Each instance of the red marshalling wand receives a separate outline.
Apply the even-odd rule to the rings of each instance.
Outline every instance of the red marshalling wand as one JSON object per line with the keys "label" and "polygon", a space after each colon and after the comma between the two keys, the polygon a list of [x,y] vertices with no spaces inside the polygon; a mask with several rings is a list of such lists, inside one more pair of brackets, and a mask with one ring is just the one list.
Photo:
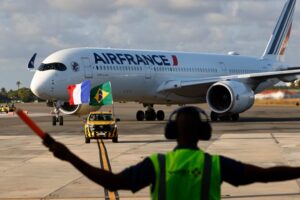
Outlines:
{"label": "red marshalling wand", "polygon": [[41,130],[34,121],[30,119],[26,113],[21,109],[17,109],[16,113],[38,136],[47,144],[45,145],[51,145],[51,144],[54,140],[51,136]]}

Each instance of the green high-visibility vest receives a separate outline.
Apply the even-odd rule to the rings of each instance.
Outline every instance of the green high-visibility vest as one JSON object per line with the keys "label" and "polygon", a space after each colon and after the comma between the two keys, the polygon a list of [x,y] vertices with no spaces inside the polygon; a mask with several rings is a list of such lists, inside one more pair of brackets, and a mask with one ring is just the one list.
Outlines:
{"label": "green high-visibility vest", "polygon": [[200,150],[184,149],[177,149],[177,150],[170,152],[165,155],[159,154],[155,154],[149,157],[154,167],[156,176],[155,179],[155,186],[151,190],[152,200],[183,200],[187,199],[192,200],[192,199],[203,200],[219,200],[221,193],[221,184],[220,161],[219,156],[211,156]]}

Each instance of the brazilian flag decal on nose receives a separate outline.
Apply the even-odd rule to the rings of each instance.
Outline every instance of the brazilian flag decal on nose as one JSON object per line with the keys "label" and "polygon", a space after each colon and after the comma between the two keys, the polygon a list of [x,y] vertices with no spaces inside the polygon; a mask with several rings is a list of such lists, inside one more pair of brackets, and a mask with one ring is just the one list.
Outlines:
{"label": "brazilian flag decal on nose", "polygon": [[94,106],[105,105],[112,105],[113,103],[112,92],[111,87],[111,83],[109,82],[107,82],[93,88],[92,89],[90,93],[90,105]]}

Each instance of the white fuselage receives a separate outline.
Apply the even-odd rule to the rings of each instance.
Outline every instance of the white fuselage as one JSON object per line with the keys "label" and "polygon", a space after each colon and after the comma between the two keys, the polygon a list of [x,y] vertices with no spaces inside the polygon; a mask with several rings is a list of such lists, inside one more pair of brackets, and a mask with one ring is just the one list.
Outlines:
{"label": "white fuselage", "polygon": [[[52,68],[46,69],[43,71],[37,70],[32,81],[31,86],[33,92],[42,99],[68,101],[69,97],[67,90],[68,85],[77,84],[87,79],[91,81],[92,87],[110,81],[112,86],[114,101],[134,101],[143,103],[160,104],[177,104],[198,103],[205,102],[206,91],[200,91],[188,92],[187,95],[177,95],[165,92],[160,94],[157,90],[165,81],[197,80],[204,78],[225,76],[237,74],[246,74],[271,71],[281,67],[281,63],[277,63],[272,60],[236,55],[203,54],[193,53],[150,51],[124,50],[118,49],[83,48],[75,48],[58,51],[52,54],[45,59],[42,64],[60,63],[65,65],[66,69],[62,71]],[[264,87],[270,87],[273,83]]]}

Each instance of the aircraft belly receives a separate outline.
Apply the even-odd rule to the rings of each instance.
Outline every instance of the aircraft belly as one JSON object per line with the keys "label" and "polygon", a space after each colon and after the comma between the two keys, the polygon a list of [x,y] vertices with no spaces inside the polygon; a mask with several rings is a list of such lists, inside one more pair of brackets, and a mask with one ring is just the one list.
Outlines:
{"label": "aircraft belly", "polygon": [[144,88],[144,80],[140,76],[134,75],[126,76],[128,75],[120,75],[109,78],[111,82],[112,86],[113,93],[113,97],[115,101],[135,101],[141,98],[144,94],[146,92]]}
{"label": "aircraft belly", "polygon": [[209,87],[208,85],[203,86],[197,85],[196,86],[188,87],[184,87],[173,92],[175,94],[179,96],[190,98],[199,98],[206,97],[206,94]]}

